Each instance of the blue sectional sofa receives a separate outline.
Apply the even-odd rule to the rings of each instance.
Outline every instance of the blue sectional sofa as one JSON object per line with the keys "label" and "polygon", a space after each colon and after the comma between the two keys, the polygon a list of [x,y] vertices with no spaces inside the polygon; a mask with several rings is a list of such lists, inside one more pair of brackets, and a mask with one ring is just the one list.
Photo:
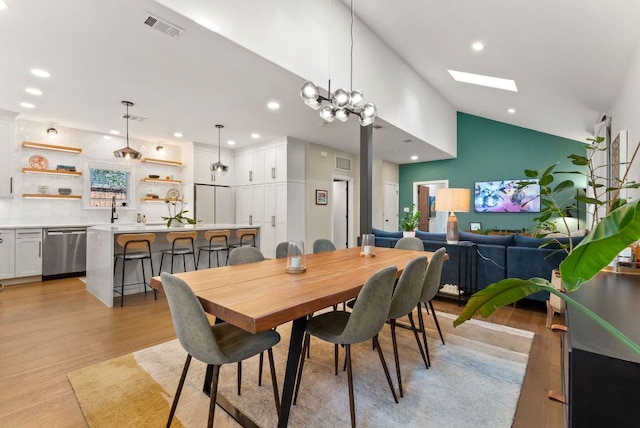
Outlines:
{"label": "blue sectional sofa", "polygon": [[[551,273],[566,256],[566,252],[559,250],[558,244],[553,242],[542,248],[539,247],[550,239],[536,238],[520,235],[482,235],[465,232],[460,232],[460,243],[456,245],[448,244],[444,233],[439,233],[416,231],[416,237],[422,240],[425,251],[434,251],[441,247],[445,247],[450,259],[443,266],[441,284],[455,284],[469,292],[480,290],[493,283],[511,277],[526,279],[533,277],[541,277],[550,280]],[[373,228],[376,246],[393,248],[395,244],[402,236],[402,232],[388,232]],[[544,301],[548,299],[548,293],[542,292],[527,297],[528,299]],[[583,238],[573,238],[575,246]],[[568,238],[558,238],[562,242],[567,242]]]}

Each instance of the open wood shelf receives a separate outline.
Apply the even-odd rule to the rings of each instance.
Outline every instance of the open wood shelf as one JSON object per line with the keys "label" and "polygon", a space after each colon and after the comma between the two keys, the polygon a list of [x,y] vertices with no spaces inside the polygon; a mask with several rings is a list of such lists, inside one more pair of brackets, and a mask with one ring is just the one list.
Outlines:
{"label": "open wood shelf", "polygon": [[160,159],[147,158],[143,158],[142,157],[141,162],[153,163],[169,165],[176,166],[182,166],[182,163],[177,161],[166,160]]}
{"label": "open wood shelf", "polygon": [[83,196],[77,195],[67,195],[45,194],[22,194],[23,199],[24,198],[36,198],[57,199],[81,199],[82,197]]}
{"label": "open wood shelf", "polygon": [[57,170],[42,169],[30,168],[22,168],[22,173],[46,174],[51,175],[75,176],[81,176],[82,172],[77,171]]}
{"label": "open wood shelf", "polygon": [[144,182],[158,183],[177,184],[182,184],[182,181],[180,180],[163,179],[159,178],[158,179],[152,178],[142,178],[141,181]]}
{"label": "open wood shelf", "polygon": [[22,147],[28,148],[41,149],[55,151],[75,153],[78,154],[82,152],[81,148],[53,145],[34,142],[24,141],[22,143]]}
{"label": "open wood shelf", "polygon": [[[142,201],[147,202],[164,202],[168,199],[164,198],[157,198],[146,197],[142,198]],[[170,199],[170,201],[180,202],[183,200],[179,199]]]}

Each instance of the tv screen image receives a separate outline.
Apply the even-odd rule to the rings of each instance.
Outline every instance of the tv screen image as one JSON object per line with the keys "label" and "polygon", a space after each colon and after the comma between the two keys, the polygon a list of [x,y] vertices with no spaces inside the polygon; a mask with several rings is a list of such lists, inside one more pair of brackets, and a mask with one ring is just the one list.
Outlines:
{"label": "tv screen image", "polygon": [[[500,181],[475,182],[474,205],[475,212],[508,212],[512,213],[523,212],[529,212],[533,213],[540,212],[540,188],[536,180],[504,180]],[[521,183],[532,183],[522,187]]]}

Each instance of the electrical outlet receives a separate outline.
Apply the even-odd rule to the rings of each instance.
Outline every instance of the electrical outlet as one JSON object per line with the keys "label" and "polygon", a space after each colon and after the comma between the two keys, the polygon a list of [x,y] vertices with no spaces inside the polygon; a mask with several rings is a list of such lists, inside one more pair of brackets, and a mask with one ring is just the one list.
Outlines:
{"label": "electrical outlet", "polygon": [[406,213],[408,213],[410,210],[410,208],[408,207],[404,207],[403,211]]}

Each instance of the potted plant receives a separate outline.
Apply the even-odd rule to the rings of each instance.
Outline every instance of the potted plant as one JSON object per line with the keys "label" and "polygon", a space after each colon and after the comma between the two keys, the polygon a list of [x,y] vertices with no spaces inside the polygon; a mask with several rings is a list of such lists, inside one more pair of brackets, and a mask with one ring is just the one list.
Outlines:
{"label": "potted plant", "polygon": [[[593,144],[585,144],[588,155],[570,155],[569,157],[574,165],[586,167],[588,172],[570,171],[586,175],[588,187],[592,190],[591,195],[574,197],[575,201],[582,201],[595,207],[592,229],[578,245],[574,247],[571,238],[563,249],[569,253],[560,266],[560,275],[565,292],[558,291],[548,280],[541,278],[531,278],[527,280],[516,278],[508,278],[493,284],[472,295],[459,317],[454,322],[454,326],[460,325],[477,313],[486,318],[498,307],[511,304],[531,294],[541,291],[546,291],[557,296],[573,308],[579,310],[635,352],[640,354],[640,345],[634,342],[605,320],[569,296],[571,292],[575,291],[584,283],[589,281],[605,267],[623,250],[640,239],[640,199],[627,204],[625,200],[620,198],[620,190],[627,188],[638,188],[640,184],[627,180],[627,174],[621,178],[614,178],[616,184],[610,187],[604,186],[592,159],[595,152],[607,150],[601,146],[602,138],[588,140]],[[541,214],[535,219],[541,224],[546,223],[554,216],[558,217],[570,236],[568,223],[566,221],[566,210],[556,198],[565,190],[574,186],[572,180],[565,180],[552,187],[555,175],[569,172],[554,172],[555,164],[545,170],[539,171],[526,170],[527,177],[539,179],[542,197]],[[640,141],[626,167],[628,173],[640,146]],[[603,218],[598,217],[598,208],[608,208]]]}
{"label": "potted plant", "polygon": [[169,216],[165,217],[162,217],[162,219],[167,221],[167,227],[184,227],[185,224],[194,224],[196,223],[194,219],[184,216],[189,211],[186,208],[186,204],[183,200],[179,199],[165,198],[165,202],[168,208]]}
{"label": "potted plant", "polygon": [[409,210],[405,212],[405,216],[401,223],[401,227],[403,230],[403,237],[415,237],[415,231],[419,224],[420,212],[419,210],[414,212],[415,204],[412,204],[409,209]]}

